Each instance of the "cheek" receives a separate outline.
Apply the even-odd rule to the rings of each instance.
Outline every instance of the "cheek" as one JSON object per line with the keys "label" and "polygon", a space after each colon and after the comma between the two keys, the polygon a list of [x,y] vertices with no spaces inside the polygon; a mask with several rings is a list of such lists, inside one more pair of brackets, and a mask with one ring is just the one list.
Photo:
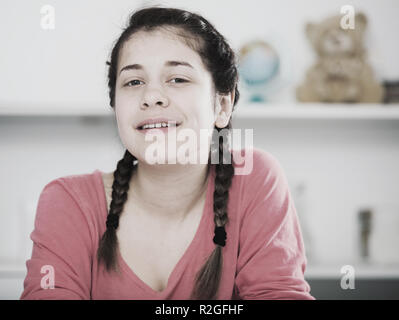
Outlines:
{"label": "cheek", "polygon": [[179,105],[183,106],[182,110],[183,109],[192,124],[193,128],[208,128],[210,125],[212,128],[212,123],[214,116],[214,108],[213,101],[210,96],[209,92],[200,91],[202,92],[192,92],[192,94],[187,96],[179,101]]}
{"label": "cheek", "polygon": [[129,109],[126,104],[123,104],[121,100],[116,100],[115,107],[116,118],[118,123],[118,127],[124,127],[127,123],[130,117],[129,112],[130,114]]}
{"label": "cheek", "polygon": [[130,141],[133,137],[135,135],[136,131],[134,128],[134,115],[133,110],[129,104],[124,104],[119,100],[115,105],[115,113],[117,124],[119,134],[121,138],[124,142]]}
{"label": "cheek", "polygon": [[130,140],[129,135],[130,134],[131,135],[132,133],[130,132],[129,134],[129,128],[126,115],[125,117],[123,113],[124,112],[118,111],[116,114],[117,126],[118,132],[121,140],[125,146],[126,148],[129,140]]}
{"label": "cheek", "polygon": [[125,148],[132,154],[139,159],[142,160],[141,154],[144,154],[144,149],[145,144],[140,135],[141,135],[134,127],[134,115],[132,112],[132,110],[121,105],[116,105],[116,114],[117,128],[120,140]]}
{"label": "cheek", "polygon": [[128,102],[132,100],[132,98],[127,94],[126,90],[121,89],[117,89],[115,93],[115,105],[120,107],[120,109],[122,109],[127,105],[130,103]]}
{"label": "cheek", "polygon": [[187,126],[189,127],[197,132],[201,129],[205,129],[212,128],[213,114],[211,109],[209,105],[206,104],[196,103],[195,102],[190,105],[190,107],[186,109],[185,113],[188,120]]}
{"label": "cheek", "polygon": [[115,108],[116,116],[118,123],[118,125],[120,125],[124,128],[128,126],[132,126],[133,122],[132,122],[134,115],[134,111],[135,111],[134,107],[136,104],[135,100],[123,91],[117,91],[115,97]]}

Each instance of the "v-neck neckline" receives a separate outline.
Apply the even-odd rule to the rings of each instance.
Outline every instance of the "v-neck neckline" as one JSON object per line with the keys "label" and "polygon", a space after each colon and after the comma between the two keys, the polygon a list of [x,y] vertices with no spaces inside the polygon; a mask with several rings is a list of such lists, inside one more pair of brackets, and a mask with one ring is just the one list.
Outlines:
{"label": "v-neck neckline", "polygon": [[[212,209],[211,204],[212,191],[214,182],[214,177],[213,166],[211,166],[207,183],[207,188],[205,200],[200,221],[194,236],[189,245],[174,267],[168,278],[166,287],[161,291],[155,290],[141,279],[127,263],[121,254],[119,247],[117,247],[117,254],[118,264],[125,273],[144,290],[148,293],[159,297],[168,293],[174,286],[178,278],[179,271],[183,270],[184,265],[190,256],[195,250],[195,246],[199,243],[201,235],[205,227],[209,224],[210,214],[208,213],[208,209]],[[102,173],[98,168],[95,172],[100,180],[103,196],[103,207],[106,214],[105,217],[108,215],[108,210],[106,194],[104,182],[102,178]]]}

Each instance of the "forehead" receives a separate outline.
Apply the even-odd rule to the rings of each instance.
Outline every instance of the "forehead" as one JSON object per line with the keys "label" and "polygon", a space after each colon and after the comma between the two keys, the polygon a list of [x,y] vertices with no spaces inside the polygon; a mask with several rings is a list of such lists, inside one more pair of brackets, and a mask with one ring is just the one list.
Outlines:
{"label": "forehead", "polygon": [[189,63],[198,71],[203,71],[205,67],[198,53],[186,44],[183,39],[174,33],[173,30],[156,29],[151,31],[139,31],[133,34],[124,44],[120,53],[118,71],[126,64],[135,63],[142,64],[144,68],[151,67],[162,67],[165,61],[185,61]]}

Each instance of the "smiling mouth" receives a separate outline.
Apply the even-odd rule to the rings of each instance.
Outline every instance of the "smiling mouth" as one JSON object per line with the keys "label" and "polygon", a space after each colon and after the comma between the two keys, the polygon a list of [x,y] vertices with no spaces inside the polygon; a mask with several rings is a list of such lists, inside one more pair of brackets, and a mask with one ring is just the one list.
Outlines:
{"label": "smiling mouth", "polygon": [[141,126],[136,129],[142,132],[146,132],[155,129],[161,130],[167,132],[169,128],[170,129],[171,129],[179,127],[182,124],[180,123],[172,124],[174,123],[163,126],[147,127],[147,125],[144,129],[144,126]]}

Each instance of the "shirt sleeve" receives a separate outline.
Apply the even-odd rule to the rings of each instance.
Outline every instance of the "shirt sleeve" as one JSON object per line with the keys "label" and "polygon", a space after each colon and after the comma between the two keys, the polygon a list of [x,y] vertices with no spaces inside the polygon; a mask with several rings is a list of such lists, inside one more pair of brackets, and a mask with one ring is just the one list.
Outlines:
{"label": "shirt sleeve", "polygon": [[87,221],[78,202],[65,185],[57,179],[47,184],[40,195],[36,213],[34,229],[30,236],[33,242],[32,257],[26,262],[27,274],[24,283],[24,289],[20,299],[33,300],[49,299],[60,300],[77,300],[90,299],[91,285],[91,277],[92,245]]}
{"label": "shirt sleeve", "polygon": [[248,176],[248,180],[244,192],[246,196],[244,203],[244,217],[241,224],[240,233],[239,252],[235,285],[236,293],[240,299],[247,300],[291,300],[295,299],[308,300],[316,300],[310,293],[310,287],[304,278],[304,274],[307,261],[305,255],[305,250],[298,219],[285,174],[281,166],[275,157],[269,153],[263,151],[254,156],[253,173]]}

